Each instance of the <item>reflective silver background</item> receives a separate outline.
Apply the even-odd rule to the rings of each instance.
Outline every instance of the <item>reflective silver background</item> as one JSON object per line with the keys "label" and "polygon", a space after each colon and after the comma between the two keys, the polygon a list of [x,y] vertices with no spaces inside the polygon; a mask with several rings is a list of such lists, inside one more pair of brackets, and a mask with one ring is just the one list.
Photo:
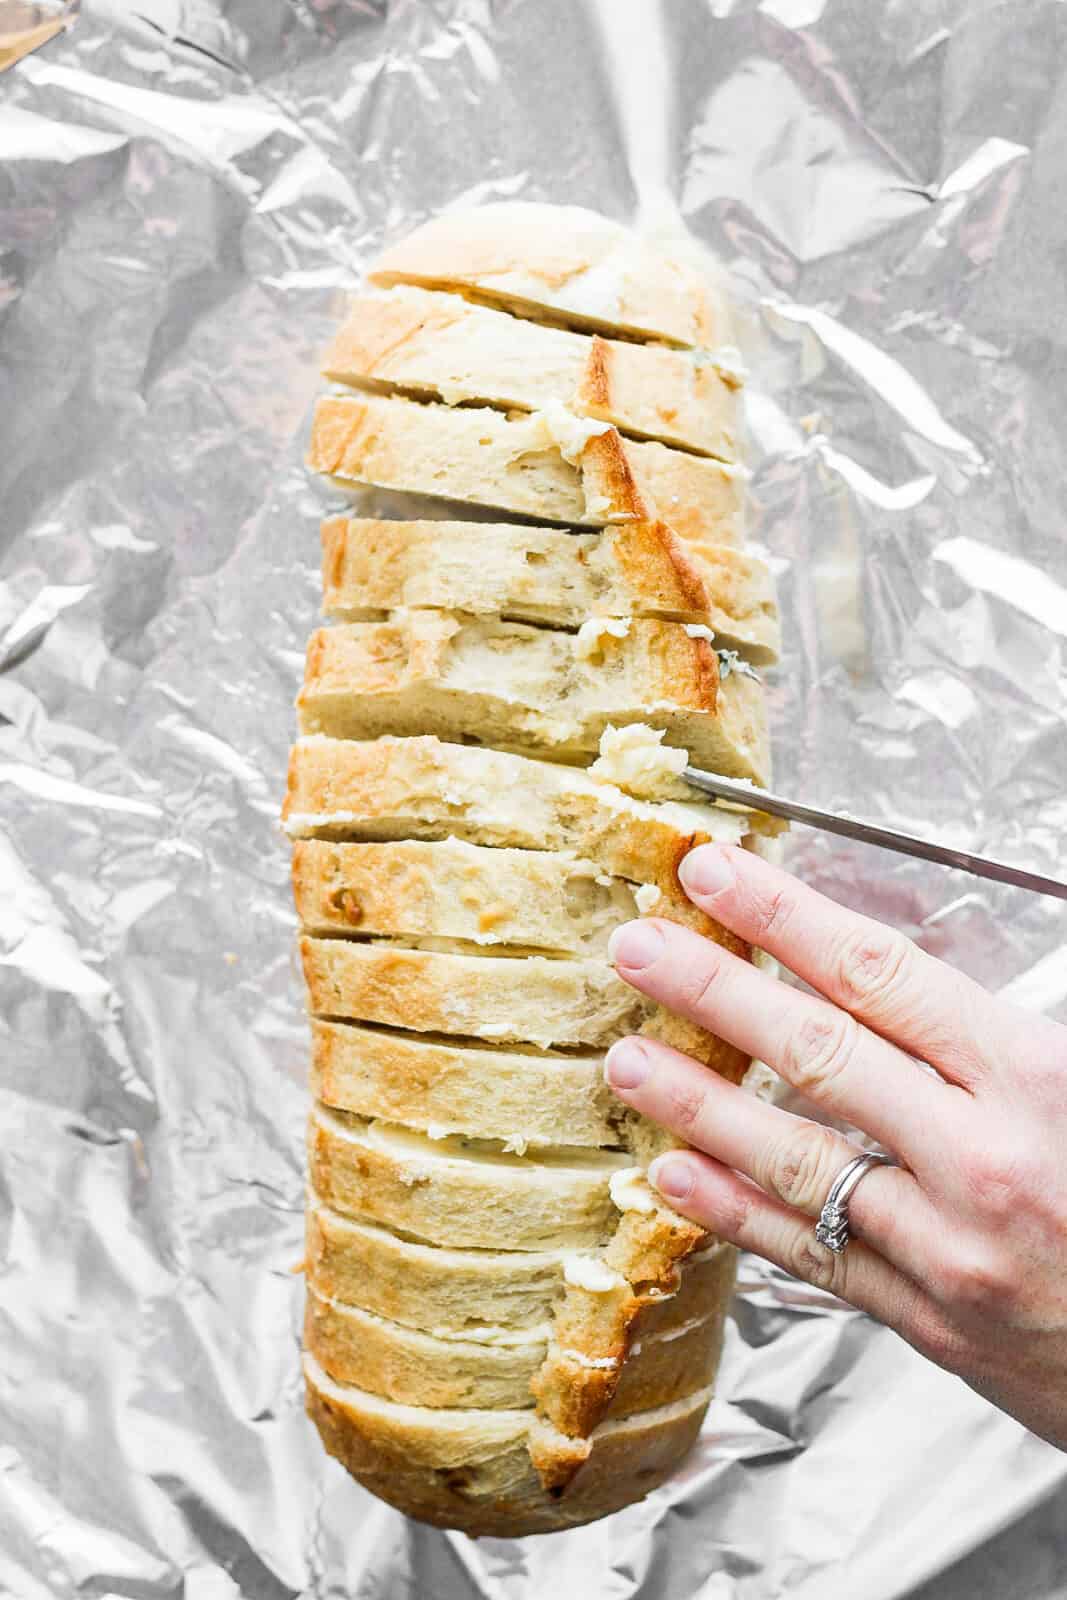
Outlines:
{"label": "reflective silver background", "polygon": [[[0,78],[0,1162],[0,1584],[5,1595],[274,1600],[283,1596],[528,1600],[551,1592],[612,1599],[1047,1600],[1067,1594],[1067,1462],[864,1320],[750,1262],[704,1444],[672,1487],[605,1524],[539,1541],[474,1543],[407,1523],[328,1464],[302,1415],[297,1368],[305,1036],[278,810],[304,641],[316,618],[318,501],[300,466],[318,352],[369,253],[448,201],[519,195],[662,221],[672,205],[722,260],[747,308],[760,534],[779,565],[790,652],[773,688],[780,787],[1055,873],[1067,827],[1064,497],[1067,6],[1045,0],[169,0],[93,0],[72,31]],[[1067,943],[1059,904],[798,831],[791,860],[817,886],[891,921],[986,982],[1064,1015]]]}

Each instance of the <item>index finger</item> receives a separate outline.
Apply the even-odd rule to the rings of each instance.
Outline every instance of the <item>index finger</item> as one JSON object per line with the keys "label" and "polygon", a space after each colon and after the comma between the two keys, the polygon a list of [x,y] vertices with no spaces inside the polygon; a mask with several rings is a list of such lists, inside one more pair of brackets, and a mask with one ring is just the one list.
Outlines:
{"label": "index finger", "polygon": [[988,1074],[992,1063],[1010,1047],[1004,1009],[980,986],[923,951],[903,934],[839,905],[746,849],[711,844],[697,847],[682,861],[678,875],[688,897],[722,925],[780,960],[825,997],[882,1036],[934,1066],[948,1080],[971,1090]]}

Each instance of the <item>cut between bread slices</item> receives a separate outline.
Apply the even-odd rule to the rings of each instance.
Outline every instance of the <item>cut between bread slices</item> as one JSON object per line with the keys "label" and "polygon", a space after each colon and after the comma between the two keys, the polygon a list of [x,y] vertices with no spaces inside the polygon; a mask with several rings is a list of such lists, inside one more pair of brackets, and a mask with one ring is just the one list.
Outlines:
{"label": "cut between bread slices", "polygon": [[778,658],[779,628],[772,578],[764,562],[730,547],[681,541],[665,523],[636,522],[608,527],[593,535],[511,524],[437,521],[402,522],[334,517],[322,524],[324,608],[328,615],[344,621],[373,620],[383,612],[416,607],[496,614],[506,619],[578,628],[592,616],[648,616],[709,627],[719,645],[736,648],[757,664]]}
{"label": "cut between bread slices", "polygon": [[322,529],[326,608],[339,623],[312,638],[286,803],[313,1042],[307,1265],[307,1405],[326,1445],[367,1487],[411,1514],[452,1528],[511,1536],[579,1524],[635,1500],[664,1477],[696,1437],[716,1368],[736,1257],[651,1189],[647,1164],[679,1141],[611,1095],[602,1078],[603,1050],[628,1032],[665,1040],[734,1082],[750,1078],[748,1057],[622,983],[606,956],[609,929],[636,914],[681,921],[749,960],[750,949],[698,912],[680,888],[679,862],[709,837],[756,848],[771,826],[756,813],[704,803],[682,779],[687,763],[767,782],[766,708],[755,662],[775,659],[778,624],[768,569],[743,553],[747,470],[739,464],[737,364],[719,304],[704,275],[589,213],[510,205],[442,219],[385,256],[327,357],[327,374],[346,387],[317,406],[308,463],[338,485],[381,489],[362,501],[430,517],[450,501],[467,521],[399,523],[334,517]]}
{"label": "cut between bread slices", "polygon": [[[603,1422],[589,1441],[571,1441],[526,1410],[435,1409],[402,1405],[330,1379],[311,1355],[304,1358],[309,1412],[327,1448],[359,1482],[388,1503],[421,1520],[476,1535],[521,1536],[581,1524],[638,1500],[659,1485],[696,1439],[711,1394],[708,1388],[665,1407]],[[546,1496],[544,1484],[574,1477],[565,1497]]]}
{"label": "cut between bread slices", "polygon": [[733,343],[727,302],[715,292],[707,274],[604,217],[580,207],[560,207],[528,202],[501,202],[437,216],[385,251],[370,271],[371,281],[384,286],[405,283],[455,290],[510,308],[525,316],[545,317],[578,327],[689,346],[714,347]]}
{"label": "cut between bread slices", "polygon": [[298,701],[302,731],[358,740],[385,734],[418,735],[434,732],[458,741],[483,742],[490,729],[493,743],[574,760],[595,757],[603,731],[611,724],[641,722],[664,731],[667,744],[688,750],[692,764],[766,784],[770,773],[765,701],[761,683],[740,672],[720,673],[717,655],[705,638],[692,636],[679,624],[639,618],[585,638],[517,623],[466,619],[436,612],[414,611],[390,622],[345,624],[318,631],[309,644],[304,685]]}
{"label": "cut between bread slices", "polygon": [[724,375],[706,353],[625,342],[539,325],[449,294],[399,286],[392,290],[358,294],[324,359],[323,374],[334,382],[390,392],[399,391],[452,404],[475,401],[506,409],[535,411],[560,402],[577,415],[614,424],[622,434],[654,440],[733,462],[738,459],[739,427],[737,384],[729,368]]}
{"label": "cut between bread slices", "polygon": [[538,520],[599,527],[614,522],[663,519],[683,538],[734,546],[743,541],[745,469],[655,443],[624,440],[615,428],[574,416],[561,405],[534,413],[505,414],[489,408],[451,407],[392,396],[324,396],[315,407],[307,465],[343,486],[357,484],[432,496],[529,516]]}

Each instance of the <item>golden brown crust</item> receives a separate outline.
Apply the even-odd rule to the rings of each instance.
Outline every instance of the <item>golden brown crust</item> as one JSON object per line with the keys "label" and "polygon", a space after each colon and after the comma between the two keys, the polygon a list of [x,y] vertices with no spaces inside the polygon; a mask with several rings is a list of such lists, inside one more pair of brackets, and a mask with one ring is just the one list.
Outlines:
{"label": "golden brown crust", "polygon": [[714,541],[729,546],[743,542],[746,493],[744,472],[739,467],[680,451],[652,441],[635,444],[623,440],[613,427],[589,440],[581,455],[582,480],[588,505],[610,506],[609,521],[621,521],[634,518],[665,520],[682,540]]}
{"label": "golden brown crust", "polygon": [[595,415],[611,407],[612,387],[609,372],[612,346],[601,335],[594,335],[591,340],[588,359],[584,371],[579,397],[583,404],[583,409],[588,408],[590,414]]}
{"label": "golden brown crust", "polygon": [[335,516],[323,520],[320,526],[322,553],[322,575],[325,607],[329,610],[329,596],[345,587],[345,571],[350,538],[355,525],[352,520],[342,516]]}
{"label": "golden brown crust", "polygon": [[721,608],[718,597],[711,595],[704,575],[683,544],[665,522],[655,521],[621,526],[613,531],[616,557],[620,567],[635,588],[645,589],[664,599],[660,602],[674,611],[709,617]]}
{"label": "golden brown crust", "polygon": [[652,520],[656,515],[656,505],[642,490],[634,464],[633,451],[613,427],[591,437],[582,452],[581,459],[583,482],[593,484],[593,495],[586,498],[590,507],[602,505],[607,506],[607,521]]}
{"label": "golden brown crust", "polygon": [[[607,1413],[625,1375],[633,1343],[667,1325],[675,1329],[685,1322],[680,1309],[671,1308],[671,1298],[697,1267],[680,1265],[708,1242],[706,1233],[659,1202],[652,1213],[625,1212],[604,1255],[604,1262],[621,1280],[613,1291],[597,1293],[569,1283],[557,1311],[545,1360],[532,1384],[539,1412],[562,1435],[586,1437]],[[704,1337],[718,1356],[719,1331],[733,1292],[736,1252],[722,1245],[699,1264],[700,1316],[707,1324]],[[573,1360],[572,1350],[586,1360]]]}

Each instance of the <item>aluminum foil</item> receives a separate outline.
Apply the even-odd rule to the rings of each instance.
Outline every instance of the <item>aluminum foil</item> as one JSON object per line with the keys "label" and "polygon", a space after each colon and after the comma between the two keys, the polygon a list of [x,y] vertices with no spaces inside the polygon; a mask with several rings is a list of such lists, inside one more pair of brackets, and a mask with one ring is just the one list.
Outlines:
{"label": "aluminum foil", "polygon": [[[699,1448],[672,1485],[606,1523],[543,1540],[477,1542],[416,1526],[370,1498],[325,1457],[303,1416],[297,1359],[306,1037],[278,809],[303,647],[317,616],[317,497],[300,464],[319,351],[370,254],[446,203],[517,196],[586,204],[661,232],[686,229],[724,265],[744,314],[759,533],[779,572],[789,649],[772,691],[780,787],[1055,873],[1067,830],[1065,704],[1063,165],[1067,151],[1067,6],[1040,0],[87,0],[75,25],[0,77],[0,1109],[0,1587],[10,1597],[415,1597],[529,1600],[553,1591],[624,1600],[841,1599],[1048,1600],[1067,1593],[1067,1461],[864,1318],[754,1261],[746,1262],[717,1398]],[[1058,903],[798,830],[791,864],[817,887],[903,927],[927,948],[1032,1006],[1065,1014],[1067,942]]]}

